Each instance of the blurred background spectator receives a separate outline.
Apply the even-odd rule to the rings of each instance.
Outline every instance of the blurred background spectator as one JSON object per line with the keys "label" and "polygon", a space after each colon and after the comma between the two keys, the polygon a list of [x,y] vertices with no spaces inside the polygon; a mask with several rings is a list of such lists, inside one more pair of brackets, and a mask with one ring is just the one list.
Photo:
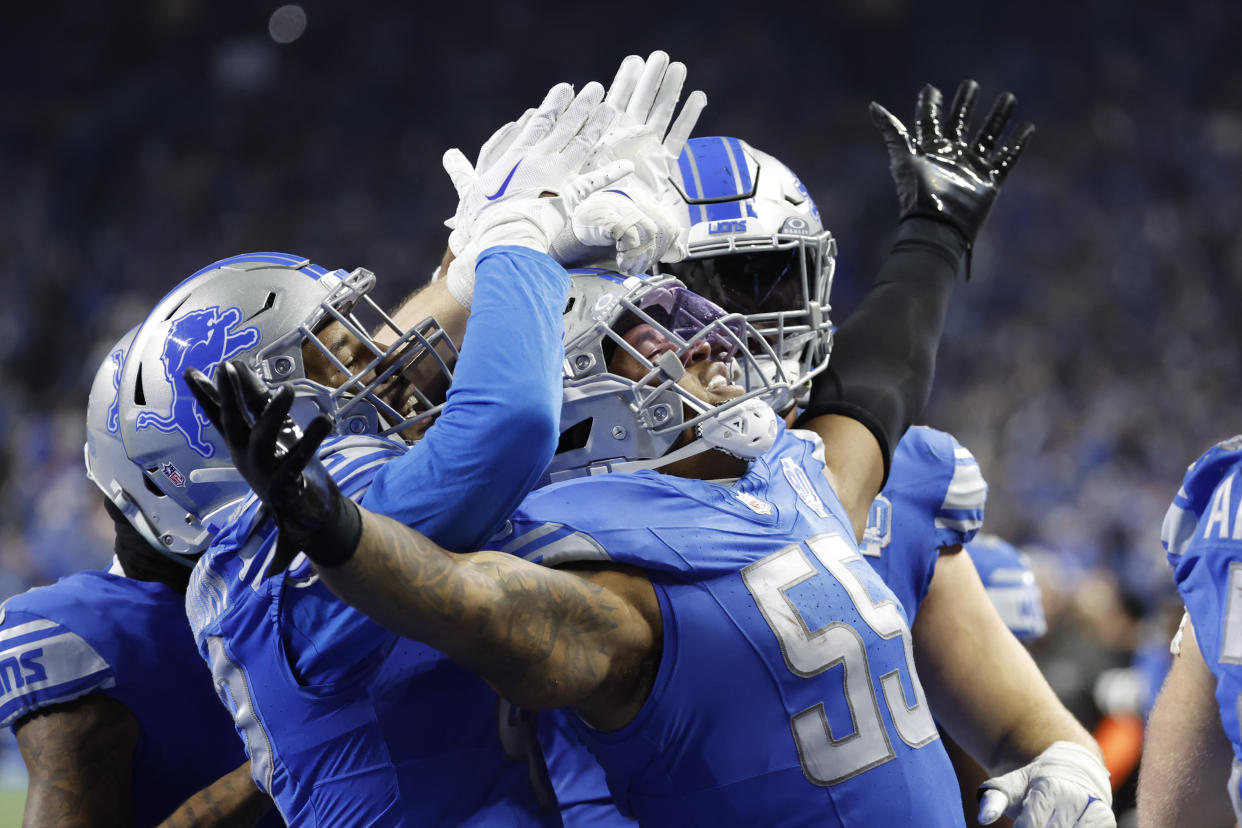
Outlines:
{"label": "blurred background spectator", "polygon": [[1049,634],[1035,649],[1055,686],[1090,726],[1103,716],[1096,680],[1105,668],[1132,668],[1156,684],[1176,600],[1159,545],[1159,522],[1186,465],[1212,442],[1238,431],[1229,404],[1242,364],[1237,317],[1242,274],[1242,63],[1236,56],[1242,9],[1234,0],[1171,4],[1149,0],[1055,0],[1039,3],[917,3],[912,0],[823,0],[814,4],[508,3],[309,2],[285,6],[237,0],[49,0],[0,10],[0,70],[7,79],[0,112],[0,361],[0,598],[110,558],[110,527],[82,470],[83,414],[90,379],[106,348],[176,282],[215,258],[257,249],[292,250],[330,267],[366,266],[381,275],[380,299],[393,300],[424,281],[439,258],[455,199],[438,158],[451,145],[472,153],[495,126],[531,105],[556,81],[608,80],[622,56],[663,47],[690,67],[690,84],[710,97],[698,134],[735,134],[782,159],[802,177],[841,245],[834,313],[846,314],[885,252],[897,210],[882,145],[864,110],[873,98],[909,122],[919,86],[932,81],[949,95],[964,76],[982,83],[981,109],[1006,88],[1039,131],[974,253],[973,275],[952,311],[927,422],[952,432],[975,453],[991,485],[987,529],[1035,551],[1049,598]]}

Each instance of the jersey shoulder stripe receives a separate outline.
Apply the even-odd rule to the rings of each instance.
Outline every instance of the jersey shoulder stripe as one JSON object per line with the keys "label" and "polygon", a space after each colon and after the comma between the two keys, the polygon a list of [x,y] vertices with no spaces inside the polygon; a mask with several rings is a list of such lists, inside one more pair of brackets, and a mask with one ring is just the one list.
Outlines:
{"label": "jersey shoulder stripe", "polygon": [[0,725],[11,726],[18,718],[41,708],[69,701],[96,690],[114,687],[116,682],[112,666],[83,638],[56,622],[23,612],[6,610],[0,622]]}
{"label": "jersey shoulder stripe", "polygon": [[916,426],[909,429],[899,442],[894,455],[889,480],[881,494],[895,511],[908,521],[915,515],[931,517],[929,531],[936,534],[936,546],[960,545],[969,541],[983,524],[987,492],[987,483],[973,454],[948,433],[925,426]]}
{"label": "jersey shoulder stripe", "polygon": [[[505,542],[502,537],[499,551],[509,554],[516,554],[528,560],[540,559],[544,564],[552,566],[569,561],[610,560],[610,556],[602,546],[588,535],[557,522],[545,522],[526,527],[522,534]],[[513,523],[509,522],[506,527],[507,534],[513,534]]]}
{"label": "jersey shoulder stripe", "polygon": [[950,435],[945,434],[953,446],[953,472],[943,500],[935,516],[935,527],[953,530],[962,533],[961,544],[969,541],[982,525],[988,487],[978,463],[970,451],[961,445]]}

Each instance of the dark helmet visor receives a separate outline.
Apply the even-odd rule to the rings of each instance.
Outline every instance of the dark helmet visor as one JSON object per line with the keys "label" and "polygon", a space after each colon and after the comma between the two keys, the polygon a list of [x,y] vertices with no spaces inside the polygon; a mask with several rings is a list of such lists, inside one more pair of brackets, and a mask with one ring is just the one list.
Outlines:
{"label": "dark helmet visor", "polygon": [[662,265],[661,270],[677,277],[692,291],[733,312],[749,315],[802,310],[805,298],[803,294],[804,274],[813,270],[803,270],[802,249],[796,246],[788,249],[732,253]]}

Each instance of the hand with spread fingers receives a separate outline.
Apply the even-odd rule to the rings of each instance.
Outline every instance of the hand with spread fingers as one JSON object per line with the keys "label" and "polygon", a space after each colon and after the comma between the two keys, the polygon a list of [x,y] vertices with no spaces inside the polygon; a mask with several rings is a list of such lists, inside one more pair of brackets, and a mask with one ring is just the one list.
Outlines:
{"label": "hand with spread fingers", "polygon": [[[561,213],[568,219],[550,239],[548,251],[563,266],[608,265],[629,276],[646,272],[658,261],[678,261],[686,254],[681,225],[673,208],[679,201],[669,175],[707,102],[703,91],[692,92],[674,118],[686,76],[685,64],[670,61],[666,52],[656,50],[646,60],[634,54],[624,59],[597,112],[581,135],[595,142],[568,194],[559,190]],[[522,138],[555,108],[569,85],[555,86],[541,106],[500,127],[482,146],[473,165],[455,148],[445,153],[444,166],[463,200],[484,181],[496,186],[511,170],[511,159]],[[464,219],[461,209],[445,224],[451,228],[449,246],[456,257],[446,271],[451,291],[467,307],[474,260],[486,244],[478,244],[478,229]],[[589,84],[578,97],[603,93],[599,84]],[[602,118],[608,122],[601,136],[594,130]]]}
{"label": "hand with spread fingers", "polygon": [[633,164],[634,172],[585,200],[572,217],[572,237],[562,234],[552,252],[561,261],[601,264],[598,247],[615,247],[614,265],[620,272],[630,275],[646,272],[658,261],[677,262],[686,256],[685,240],[675,210],[681,199],[671,181],[671,172],[708,100],[702,91],[693,91],[673,119],[688,70],[682,62],[671,62],[667,53],[657,50],[645,60],[635,54],[627,57],[619,67],[604,102],[619,111],[611,129],[605,134],[590,164],[595,165],[627,161]]}
{"label": "hand with spread fingers", "polygon": [[459,197],[450,244],[456,256],[446,275],[449,291],[465,308],[470,306],[473,294],[473,271],[478,255],[493,245],[519,245],[547,253],[554,239],[566,228],[576,207],[593,192],[606,188],[633,170],[632,163],[625,160],[587,167],[600,140],[615,118],[616,111],[603,102],[604,91],[600,83],[588,83],[576,96],[569,83],[553,86],[539,107],[494,134],[479,156],[489,158],[486,168],[475,168],[458,148],[447,150],[442,160]]}
{"label": "hand with spread fingers", "polygon": [[235,465],[260,500],[273,513],[278,529],[279,545],[272,569],[283,569],[299,550],[317,564],[330,565],[346,561],[356,547],[361,528],[357,508],[343,495],[315,454],[332,425],[325,415],[316,416],[302,433],[288,415],[295,396],[291,387],[285,384],[272,392],[243,361],[224,362],[215,371],[215,381],[193,367],[183,377],[208,418],[224,438]]}
{"label": "hand with spread fingers", "polygon": [[967,134],[979,87],[974,80],[964,80],[959,86],[945,120],[942,93],[932,85],[924,86],[917,100],[914,135],[890,112],[875,102],[870,103],[871,118],[885,139],[903,219],[916,215],[947,222],[960,231],[968,243],[973,243],[1004,181],[1020,156],[1035,128],[1026,121],[1015,128],[1007,144],[1000,143],[1012,116],[1016,100],[1008,91],[998,96],[982,127],[970,138]]}

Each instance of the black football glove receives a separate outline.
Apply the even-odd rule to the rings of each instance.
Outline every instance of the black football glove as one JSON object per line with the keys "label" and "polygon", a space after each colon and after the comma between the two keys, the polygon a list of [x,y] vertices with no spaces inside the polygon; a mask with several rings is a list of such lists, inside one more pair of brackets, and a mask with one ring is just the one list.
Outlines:
{"label": "black football glove", "polygon": [[341,492],[316,456],[317,448],[331,430],[331,421],[323,414],[312,419],[303,434],[288,415],[294,399],[292,388],[285,384],[273,392],[242,361],[224,362],[217,368],[215,382],[193,367],[185,372],[184,379],[203,410],[225,440],[237,469],[275,518],[278,530],[278,549],[269,573],[283,570],[300,550],[317,564],[331,566],[347,561],[355,551],[362,530],[358,508]]}
{"label": "black football glove", "polygon": [[959,85],[945,124],[941,91],[928,84],[918,94],[913,138],[897,118],[876,102],[870,103],[870,116],[885,140],[903,219],[916,215],[946,222],[962,233],[968,245],[972,245],[1005,179],[1019,157],[1035,128],[1029,122],[1018,125],[1008,146],[998,144],[1011,118],[1016,100],[1009,92],[1000,94],[980,131],[968,143],[966,133],[979,88],[974,80],[965,80]]}

